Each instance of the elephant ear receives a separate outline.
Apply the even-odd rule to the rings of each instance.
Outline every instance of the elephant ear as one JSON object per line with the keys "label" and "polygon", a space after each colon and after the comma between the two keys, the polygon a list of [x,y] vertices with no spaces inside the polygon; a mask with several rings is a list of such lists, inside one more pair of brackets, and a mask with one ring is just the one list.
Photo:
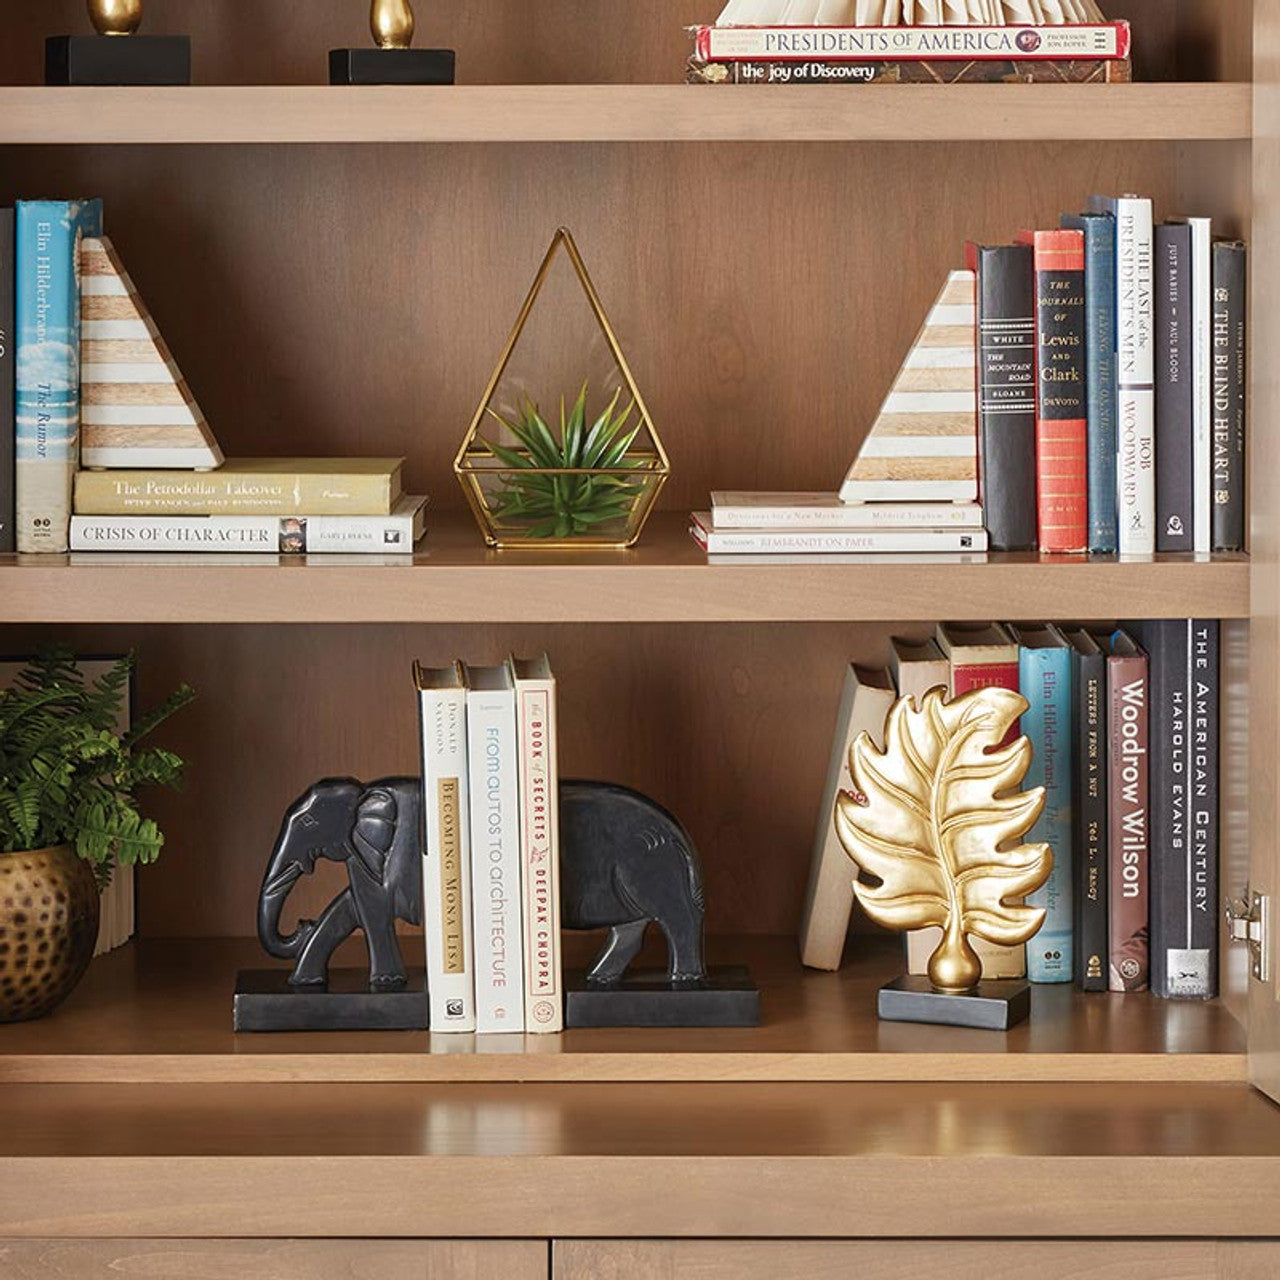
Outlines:
{"label": "elephant ear", "polygon": [[398,807],[394,793],[382,788],[372,788],[366,791],[356,810],[356,818],[352,834],[355,847],[365,867],[375,879],[382,881],[387,857],[393,845],[397,829]]}

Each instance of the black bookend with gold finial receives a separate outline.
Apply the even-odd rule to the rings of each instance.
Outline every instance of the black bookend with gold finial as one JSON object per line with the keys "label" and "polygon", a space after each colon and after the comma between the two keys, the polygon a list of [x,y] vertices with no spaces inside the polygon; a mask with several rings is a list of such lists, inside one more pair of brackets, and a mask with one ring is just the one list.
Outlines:
{"label": "black bookend with gold finial", "polygon": [[96,33],[49,37],[46,41],[46,84],[52,86],[171,86],[191,84],[191,46],[189,36],[139,35],[143,17],[143,0],[88,0],[88,11]]}
{"label": "black bookend with gold finial", "polygon": [[856,867],[855,896],[871,920],[897,932],[938,926],[943,936],[924,977],[903,976],[881,989],[877,1008],[881,1019],[1005,1030],[1030,1016],[1030,987],[1021,980],[983,980],[981,962],[969,940],[972,935],[997,945],[1016,946],[1027,942],[1042,927],[1046,913],[1024,901],[1047,882],[1054,862],[1049,845],[1022,843],[1045,805],[1044,789],[1020,790],[1033,756],[1029,738],[1009,739],[1029,704],[1017,692],[986,687],[949,701],[943,689],[931,690],[918,705],[910,696],[897,701],[887,716],[883,752],[863,733],[849,753],[854,790],[838,797],[834,818],[841,843]]}
{"label": "black bookend with gold finial", "polygon": [[376,48],[333,50],[330,55],[330,83],[336,85],[451,85],[455,82],[456,52],[449,49],[412,49],[416,23],[410,0],[372,0],[370,22]]}

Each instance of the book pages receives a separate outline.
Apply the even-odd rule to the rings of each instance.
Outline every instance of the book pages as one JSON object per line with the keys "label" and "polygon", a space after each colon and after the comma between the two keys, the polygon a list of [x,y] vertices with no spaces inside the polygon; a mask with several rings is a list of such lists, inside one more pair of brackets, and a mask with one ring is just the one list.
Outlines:
{"label": "book pages", "polygon": [[1058,25],[1103,23],[1107,21],[1095,0],[729,0],[718,19],[716,26],[873,26]]}

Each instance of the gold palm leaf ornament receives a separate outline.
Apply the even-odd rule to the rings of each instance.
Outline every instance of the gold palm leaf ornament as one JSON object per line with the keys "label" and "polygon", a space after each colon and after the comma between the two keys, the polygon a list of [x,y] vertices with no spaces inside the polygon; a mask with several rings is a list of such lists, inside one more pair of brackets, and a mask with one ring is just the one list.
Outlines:
{"label": "gold palm leaf ornament", "polygon": [[898,700],[887,717],[883,752],[864,733],[851,748],[850,767],[856,794],[846,792],[837,799],[835,818],[840,841],[860,873],[854,883],[856,897],[872,921],[899,932],[937,925],[944,936],[929,965],[929,980],[935,991],[953,996],[976,990],[982,978],[981,963],[968,939],[972,935],[998,945],[1022,945],[1044,924],[1045,911],[1027,906],[1024,898],[1047,883],[1054,861],[1049,845],[1021,843],[1044,807],[1044,789],[1020,790],[1033,756],[1026,736],[1002,746],[1028,704],[1018,693],[993,688],[976,690],[950,702],[941,688],[929,692],[919,707],[911,697]]}

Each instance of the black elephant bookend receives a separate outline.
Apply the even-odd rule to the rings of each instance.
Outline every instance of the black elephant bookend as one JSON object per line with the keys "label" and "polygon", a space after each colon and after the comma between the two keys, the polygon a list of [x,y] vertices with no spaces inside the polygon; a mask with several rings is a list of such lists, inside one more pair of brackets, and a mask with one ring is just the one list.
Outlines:
{"label": "black elephant bookend", "polygon": [[[428,1027],[429,1007],[423,968],[407,968],[396,931],[396,921],[422,923],[421,784],[417,778],[388,778],[368,785],[349,778],[324,780],[311,787],[286,813],[265,874],[258,902],[258,937],[270,956],[293,962],[293,967],[240,972],[234,1002],[235,1031],[422,1030]],[[324,860],[344,863],[349,883],[315,920],[300,920],[291,934],[281,933],[281,917],[290,892]],[[329,971],[336,949],[360,929],[369,953],[369,971]]]}
{"label": "black elephant bookend", "polygon": [[[565,1023],[570,1028],[633,1027],[722,1027],[759,1025],[759,992],[745,969],[707,969],[704,957],[704,897],[699,859],[689,834],[667,810],[638,792],[610,784],[565,781],[560,786],[561,875],[562,924],[567,930],[609,930],[603,950],[588,973],[566,973]],[[666,939],[670,961],[666,971],[627,973],[639,953],[650,925],[656,925]]]}

